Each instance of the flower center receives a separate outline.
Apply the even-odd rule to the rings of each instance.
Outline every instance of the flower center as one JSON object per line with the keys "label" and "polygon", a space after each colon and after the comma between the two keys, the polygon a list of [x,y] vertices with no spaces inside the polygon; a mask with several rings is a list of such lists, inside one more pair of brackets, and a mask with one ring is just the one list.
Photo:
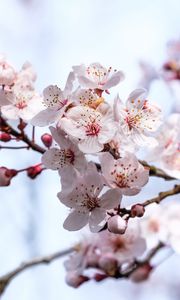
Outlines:
{"label": "flower center", "polygon": [[98,134],[100,130],[100,125],[96,123],[88,123],[86,126],[86,135],[89,136],[98,136]]}
{"label": "flower center", "polygon": [[137,115],[133,116],[128,115],[125,119],[125,121],[127,124],[129,128],[129,130],[132,130],[132,128],[137,127],[138,124],[140,123],[141,117],[138,113]]}
{"label": "flower center", "polygon": [[91,211],[97,207],[99,207],[99,202],[97,198],[93,197],[90,197],[87,193],[86,196],[85,203],[84,203],[88,210]]}
{"label": "flower center", "polygon": [[21,110],[21,109],[25,109],[23,108],[27,107],[27,104],[25,100],[20,100],[22,101],[18,101],[15,105],[15,107],[16,107]]}

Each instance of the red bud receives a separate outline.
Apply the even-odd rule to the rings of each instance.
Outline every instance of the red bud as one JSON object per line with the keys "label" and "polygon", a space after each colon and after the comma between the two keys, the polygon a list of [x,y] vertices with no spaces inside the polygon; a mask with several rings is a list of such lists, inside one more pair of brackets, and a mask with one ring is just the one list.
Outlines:
{"label": "red bud", "polygon": [[39,165],[33,166],[28,168],[27,171],[27,176],[31,178],[32,179],[36,178],[42,171],[43,169],[41,164]]}
{"label": "red bud", "polygon": [[131,209],[131,213],[130,213],[132,218],[137,217],[142,217],[144,215],[145,211],[145,209],[143,205],[141,204],[136,204],[132,206]]}
{"label": "red bud", "polygon": [[2,132],[1,134],[0,132],[0,141],[7,142],[8,142],[12,139],[11,138],[10,134]]}
{"label": "red bud", "polygon": [[42,135],[41,138],[41,139],[43,143],[47,148],[51,147],[52,143],[52,136],[48,133],[46,133]]}

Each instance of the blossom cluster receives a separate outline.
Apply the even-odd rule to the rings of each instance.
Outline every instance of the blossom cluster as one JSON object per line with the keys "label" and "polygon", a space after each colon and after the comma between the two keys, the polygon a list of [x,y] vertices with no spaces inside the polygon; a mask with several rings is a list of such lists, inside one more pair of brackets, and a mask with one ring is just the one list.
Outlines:
{"label": "blossom cluster", "polygon": [[[179,234],[176,229],[179,225],[178,205],[171,208],[160,207],[153,212],[145,207],[151,203],[136,203],[129,208],[127,198],[139,194],[148,181],[153,168],[141,160],[141,154],[146,150],[147,155],[146,161],[157,161],[170,179],[180,179],[180,136],[179,125],[180,117],[179,113],[172,114],[164,123],[161,110],[155,103],[149,101],[146,88],[139,88],[131,92],[124,102],[117,93],[116,97],[111,97],[111,89],[121,83],[125,76],[122,72],[111,67],[107,68],[98,63],[93,63],[88,66],[82,65],[72,67],[63,90],[56,85],[50,85],[46,87],[41,96],[35,89],[36,76],[30,63],[25,63],[20,71],[16,71],[3,55],[0,59],[0,118],[1,124],[0,140],[4,143],[11,142],[13,138],[17,141],[25,142],[27,149],[31,148],[43,154],[41,163],[21,170],[9,169],[5,167],[0,167],[0,186],[7,186],[18,173],[26,171],[28,176],[33,179],[45,169],[49,169],[57,171],[61,181],[61,189],[57,196],[59,200],[70,211],[63,224],[65,230],[76,231],[88,225],[93,237],[80,243],[79,250],[69,258],[65,265],[67,270],[67,284],[76,287],[91,278],[86,273],[87,269],[92,268],[96,270],[93,277],[97,282],[111,276],[117,278],[124,276],[129,277],[136,282],[147,278],[154,267],[147,261],[138,265],[137,259],[143,256],[151,246],[168,245],[176,252],[180,252]],[[49,126],[50,133],[45,133],[40,137],[45,149],[35,143],[34,127],[44,127]],[[27,123],[32,127],[32,139],[29,139],[25,131]],[[15,120],[18,124],[18,131],[12,129],[8,122]],[[166,221],[172,218],[172,222]]]}

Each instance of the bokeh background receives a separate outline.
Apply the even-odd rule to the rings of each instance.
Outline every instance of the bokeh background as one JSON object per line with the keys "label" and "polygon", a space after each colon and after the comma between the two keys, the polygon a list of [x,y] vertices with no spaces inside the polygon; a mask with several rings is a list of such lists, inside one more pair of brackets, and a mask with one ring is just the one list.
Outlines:
{"label": "bokeh background", "polygon": [[[179,17],[180,5],[179,0],[125,0],[0,0],[0,52],[5,53],[9,59],[19,69],[25,60],[31,61],[38,75],[37,88],[41,93],[43,88],[50,84],[58,84],[62,89],[68,73],[73,65],[98,61],[106,66],[113,66],[124,71],[127,79],[111,93],[119,92],[121,97],[125,98],[138,84],[141,74],[138,64],[139,60],[145,60],[157,67],[166,59],[166,42],[170,39],[179,37],[180,29],[180,21]],[[81,237],[81,233],[70,233],[62,229],[62,224],[67,210],[58,202],[56,195],[60,188],[59,178],[56,173],[47,170],[33,182],[22,174],[15,178],[11,186],[0,190],[0,274],[6,273],[23,261],[38,255],[48,254],[71,245]],[[142,300],[171,300],[180,299],[180,258],[174,255],[161,265],[152,275],[149,281],[137,285],[125,280],[120,281],[110,280],[97,284],[90,282],[75,290],[67,286],[64,281],[65,273],[63,265],[63,259],[55,262],[48,266],[41,266],[30,269],[14,279],[3,296],[2,300],[48,300],[71,299],[86,300],[102,298],[106,300],[112,299],[129,300],[136,298]],[[35,153],[19,151],[0,151],[0,164],[13,168],[22,168],[40,161],[40,156]],[[161,105],[165,116],[172,110],[173,100],[169,90],[163,82],[158,81],[153,84],[150,93],[150,98]],[[164,182],[160,179],[151,179],[149,184],[138,197],[138,201],[157,194],[159,190],[167,189],[173,184]]]}

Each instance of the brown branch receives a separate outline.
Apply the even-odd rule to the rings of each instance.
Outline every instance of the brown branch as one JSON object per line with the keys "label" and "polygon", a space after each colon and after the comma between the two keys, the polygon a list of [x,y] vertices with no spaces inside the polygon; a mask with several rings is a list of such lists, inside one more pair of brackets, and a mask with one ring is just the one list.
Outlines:
{"label": "brown branch", "polygon": [[23,263],[18,267],[16,269],[1,277],[0,278],[0,295],[2,295],[5,290],[14,277],[15,277],[25,270],[31,267],[36,266],[42,264],[48,264],[55,260],[60,258],[71,253],[71,252],[75,251],[75,247],[70,247],[72,248],[66,249],[67,250],[57,252],[53,254],[41,257],[36,258],[24,263]]}
{"label": "brown branch", "polygon": [[151,259],[156,255],[158,251],[164,247],[164,244],[160,242],[159,243],[157,246],[150,250],[145,259],[141,260],[135,260],[132,264],[128,266],[126,270],[122,272],[119,272],[119,274],[116,274],[116,278],[126,278],[130,277],[132,273],[138,269],[140,267],[145,265],[149,263],[150,264]]}
{"label": "brown branch", "polygon": [[[145,207],[153,203],[157,203],[159,204],[162,200],[166,198],[180,193],[180,185],[175,185],[173,189],[164,192],[160,192],[156,197],[149,199],[142,203],[137,203]],[[121,217],[126,216],[127,220],[132,217],[131,214],[131,208],[129,209],[123,208],[119,208],[121,209],[117,209],[117,212],[113,215],[119,214]],[[102,229],[101,228],[100,232],[105,230],[109,227],[107,227],[107,221],[106,223]],[[133,207],[135,205],[134,203]]]}
{"label": "brown branch", "polygon": [[143,203],[141,204],[145,207],[150,204],[155,203],[159,203],[164,199],[167,197],[175,195],[180,193],[180,185],[175,185],[174,188],[173,188],[170,190],[164,192],[160,192],[158,196],[151,199],[147,200]]}
{"label": "brown branch", "polygon": [[2,131],[4,127],[6,130],[6,132],[15,137],[19,140],[23,141],[26,145],[27,144],[29,148],[35,151],[43,154],[46,150],[42,147],[35,143],[30,139],[29,138],[24,132],[19,132],[13,128],[1,117],[0,123],[1,129]]}
{"label": "brown branch", "polygon": [[152,176],[163,178],[166,180],[178,180],[175,178],[170,176],[163,171],[163,170],[152,165],[150,165],[145,161],[143,161],[139,160],[139,161],[143,166],[148,168],[149,170],[149,175]]}

